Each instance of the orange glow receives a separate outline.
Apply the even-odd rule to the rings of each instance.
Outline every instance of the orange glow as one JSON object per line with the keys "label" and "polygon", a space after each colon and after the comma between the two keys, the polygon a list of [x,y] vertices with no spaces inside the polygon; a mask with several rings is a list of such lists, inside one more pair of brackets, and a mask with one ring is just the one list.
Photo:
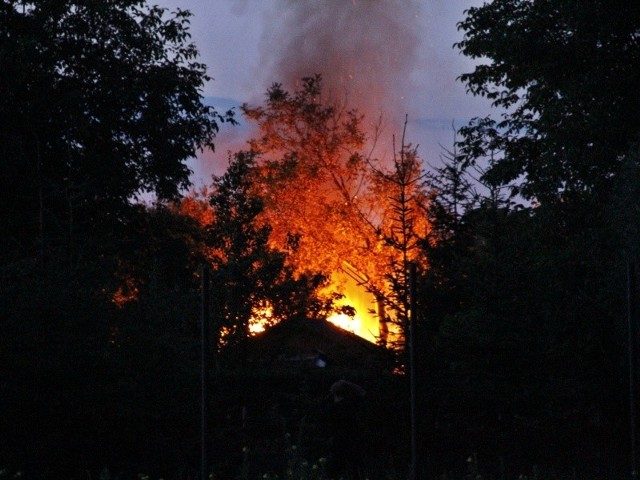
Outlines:
{"label": "orange glow", "polygon": [[124,278],[122,285],[119,286],[111,296],[111,302],[115,304],[118,308],[122,308],[126,304],[130,302],[138,299],[139,292],[139,288],[135,281],[131,278]]}
{"label": "orange glow", "polygon": [[[251,337],[263,332],[270,326],[274,324],[273,309],[271,305],[264,305],[260,306],[253,306],[251,316],[249,319],[248,328],[248,335]],[[238,331],[224,325],[220,330],[220,345],[223,346],[228,344],[230,337],[239,333]]]}
{"label": "orange glow", "polygon": [[330,289],[339,291],[345,296],[337,302],[338,306],[350,306],[354,308],[356,313],[353,318],[341,313],[335,313],[330,316],[328,320],[339,327],[352,332],[372,342],[376,342],[380,332],[378,316],[376,312],[376,305],[374,296],[366,291],[365,287],[357,284],[355,280],[343,273],[337,273],[332,276],[332,284]]}
{"label": "orange glow", "polygon": [[259,321],[254,321],[253,317],[250,321],[249,326],[250,335],[252,336],[261,333],[265,331],[267,324],[263,322]]}
{"label": "orange glow", "polygon": [[192,191],[173,206],[179,213],[195,220],[203,227],[209,226],[213,223],[214,219],[213,211],[207,200],[209,195],[207,189],[203,188],[200,192]]}
{"label": "orange glow", "polygon": [[343,329],[359,335],[362,330],[362,321],[357,314],[353,318],[343,313],[334,313],[327,318],[328,321],[339,327]]}
{"label": "orange glow", "polygon": [[253,336],[262,332],[269,326],[273,323],[273,309],[269,304],[264,306],[254,306],[252,309],[252,314],[249,320],[249,334]]}
{"label": "orange glow", "polygon": [[[428,203],[427,192],[422,190],[422,164],[415,149],[403,141],[399,153],[393,152],[393,159],[377,158],[362,151],[368,137],[363,133],[362,117],[342,105],[323,105],[320,93],[320,77],[303,80],[302,88],[292,96],[276,84],[270,92],[266,107],[241,107],[246,118],[257,123],[259,135],[249,141],[252,153],[256,155],[258,169],[251,178],[252,192],[262,200],[264,208],[255,221],[270,228],[269,246],[285,254],[287,266],[292,268],[296,277],[315,271],[331,276],[328,287],[319,293],[330,298],[336,292],[343,295],[336,306],[352,308],[356,314],[333,313],[327,320],[369,341],[397,348],[403,341],[399,317],[404,315],[388,305],[393,298],[389,277],[396,278],[400,267],[408,261],[420,261],[420,239],[427,238],[428,227],[427,216],[422,214]],[[207,190],[192,193],[179,204],[180,212],[197,220],[201,226],[208,227],[215,223],[215,214],[206,200]],[[270,306],[255,304],[252,309],[247,332],[246,316],[242,320],[243,334],[256,335],[277,321]],[[226,262],[224,252],[198,245],[213,264]]]}
{"label": "orange glow", "polygon": [[321,76],[304,78],[290,94],[278,83],[268,90],[268,101],[261,107],[241,106],[246,119],[256,123],[260,132],[248,142],[256,156],[258,169],[253,189],[265,204],[257,222],[270,226],[269,242],[272,247],[286,254],[286,262],[299,275],[315,271],[331,276],[329,286],[319,293],[328,297],[337,292],[343,295],[337,306],[352,307],[355,313],[352,317],[340,312],[330,315],[329,321],[370,341],[395,347],[401,344],[402,334],[397,312],[384,302],[393,298],[389,276],[395,278],[400,265],[419,260],[421,239],[427,238],[428,224],[424,210],[428,204],[428,197],[422,186],[422,163],[415,148],[405,142],[403,129],[402,144],[397,152],[394,138],[392,158],[379,157],[365,145],[377,142],[380,124],[374,125],[371,139],[365,133],[363,119],[358,112],[339,102],[325,102],[321,94]]}

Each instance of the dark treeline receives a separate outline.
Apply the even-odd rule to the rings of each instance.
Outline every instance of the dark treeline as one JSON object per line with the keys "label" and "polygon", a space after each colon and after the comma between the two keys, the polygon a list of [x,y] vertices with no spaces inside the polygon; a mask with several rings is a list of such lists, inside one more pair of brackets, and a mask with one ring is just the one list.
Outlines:
{"label": "dark treeline", "polygon": [[[96,475],[104,465],[187,464],[183,437],[195,427],[196,366],[192,346],[184,347],[180,339],[197,329],[198,302],[197,281],[193,274],[201,262],[192,245],[199,241],[194,222],[171,213],[166,207],[147,208],[134,201],[137,195],[150,191],[162,202],[172,199],[188,184],[189,171],[185,162],[199,149],[211,144],[221,122],[229,118],[202,104],[201,90],[208,77],[188,36],[188,12],[169,13],[136,0],[105,2],[6,1],[0,3],[0,205],[0,309],[1,313],[0,356],[0,466],[36,478]],[[121,308],[127,298],[139,298],[140,302]]]}
{"label": "dark treeline", "polygon": [[[234,119],[202,104],[201,90],[208,77],[188,36],[188,13],[148,7],[143,1],[61,2],[5,0],[0,7],[0,239],[0,467],[38,478],[96,478],[105,467],[129,477],[141,472],[175,478],[196,477],[199,466],[199,269],[205,260],[211,265],[217,293],[212,313],[218,323],[214,345],[246,346],[251,305],[272,305],[274,321],[299,316],[325,318],[333,305],[317,293],[328,278],[320,272],[293,272],[284,253],[269,246],[270,226],[254,221],[265,206],[253,189],[257,151],[233,154],[227,173],[215,178],[204,202],[179,198],[189,182],[186,160],[212,144],[220,123]],[[636,3],[501,0],[468,10],[459,26],[464,38],[455,47],[480,62],[473,72],[460,76],[472,94],[490,98],[500,118],[478,118],[459,130],[457,143],[424,178],[421,190],[428,193],[428,234],[411,233],[423,264],[417,282],[418,434],[421,470],[450,478],[515,478],[524,473],[542,478],[621,478],[631,472],[630,431],[630,383],[638,383],[628,359],[637,353],[640,282],[628,273],[640,269],[640,6]],[[350,375],[380,401],[366,411],[363,420],[371,438],[372,478],[404,474],[409,459],[407,377],[387,375],[371,376],[360,371],[272,373],[239,368],[247,357],[242,347],[216,351],[212,425],[213,471],[222,478],[246,477],[286,466],[292,435],[311,462],[325,454],[316,405],[337,375]],[[141,205],[135,198],[148,191],[157,199],[153,206]],[[255,448],[254,464],[243,469],[247,444]],[[394,262],[396,277],[407,277],[402,265]],[[286,166],[296,165],[296,155],[288,154]]]}
{"label": "dark treeline", "polygon": [[[462,129],[454,152],[445,155],[443,166],[430,176],[430,185],[436,188],[430,212],[434,229],[427,245],[430,268],[422,279],[421,307],[424,325],[421,338],[426,353],[422,368],[428,384],[423,390],[424,407],[431,419],[422,426],[436,452],[443,446],[477,452],[479,467],[514,476],[513,465],[536,464],[549,474],[577,472],[578,478],[625,476],[631,472],[629,347],[634,352],[639,344],[635,325],[629,336],[627,269],[638,262],[638,115],[639,49],[640,8],[632,2],[623,2],[616,8],[605,2],[527,2],[514,0],[489,3],[469,10],[458,28],[465,34],[457,46],[468,57],[480,59],[475,71],[460,76],[470,92],[490,98],[500,117],[476,119]],[[635,295],[639,284],[630,285]]]}

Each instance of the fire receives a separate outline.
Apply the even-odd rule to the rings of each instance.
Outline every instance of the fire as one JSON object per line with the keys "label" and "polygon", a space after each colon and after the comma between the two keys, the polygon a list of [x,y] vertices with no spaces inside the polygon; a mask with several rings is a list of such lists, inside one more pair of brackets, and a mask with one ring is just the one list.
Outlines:
{"label": "fire", "polygon": [[[373,296],[367,292],[363,287],[358,285],[348,277],[334,274],[336,280],[330,288],[336,290],[341,290],[345,296],[336,303],[338,307],[347,306],[352,307],[357,313],[352,317],[344,313],[334,313],[326,319],[333,324],[347,331],[351,332],[372,342],[376,342],[380,334],[378,315],[373,311],[374,301]],[[253,336],[264,331],[274,323],[272,306],[267,304],[252,306],[252,313],[249,322],[249,334]]]}
{"label": "fire", "polygon": [[249,334],[253,336],[265,331],[265,329],[273,323],[273,309],[271,305],[257,305],[252,308],[251,318],[249,320]]}
{"label": "fire", "polygon": [[379,319],[376,310],[376,305],[374,296],[368,292],[362,285],[358,285],[356,281],[347,275],[341,273],[337,273],[332,276],[332,285],[330,288],[340,291],[345,297],[337,302],[339,306],[348,306],[353,307],[356,313],[354,318],[342,313],[334,313],[327,320],[340,327],[372,342],[376,342],[380,335]]}
{"label": "fire", "polygon": [[[400,268],[419,254],[420,240],[426,238],[428,223],[423,212],[428,203],[428,195],[422,188],[422,166],[415,147],[405,143],[403,131],[399,153],[393,140],[393,159],[377,158],[365,151],[367,140],[361,115],[339,103],[323,103],[320,75],[303,79],[296,92],[289,93],[277,82],[268,91],[268,100],[264,107],[241,106],[246,119],[256,123],[260,133],[249,141],[250,151],[238,155],[250,155],[251,167],[246,194],[259,197],[261,211],[250,220],[269,229],[269,246],[285,255],[285,260],[296,276],[315,271],[330,276],[330,287],[319,295],[333,298],[336,292],[343,295],[338,306],[351,307],[356,314],[334,313],[329,321],[370,341],[390,346],[399,345],[402,338],[403,305],[390,305],[397,282],[407,280]],[[248,334],[258,333],[275,322],[272,311],[262,304],[253,307]],[[196,200],[185,204],[183,212],[200,220],[201,225],[210,227],[215,220],[211,206]],[[221,251],[206,251],[211,260],[229,261]]]}
{"label": "fire", "polygon": [[328,321],[341,328],[361,336],[362,328],[362,320],[358,315],[351,317],[346,314],[342,313],[335,313],[328,317]]}
{"label": "fire", "polygon": [[377,300],[373,294],[369,292],[365,286],[357,281],[353,276],[342,272],[332,274],[332,288],[341,292],[345,296],[337,302],[339,306],[350,306],[357,312],[353,317],[340,313],[335,313],[327,319],[339,327],[351,332],[373,343],[381,343],[391,347],[402,340],[403,335],[399,326],[391,321],[382,302]]}
{"label": "fire", "polygon": [[255,319],[253,316],[250,320],[249,327],[249,331],[251,336],[261,333],[265,331],[268,324],[260,319]]}
{"label": "fire", "polygon": [[[380,322],[378,313],[373,310],[372,306],[366,307],[364,303],[356,301],[347,294],[339,303],[341,305],[353,307],[356,311],[355,316],[351,317],[343,313],[335,313],[329,316],[328,321],[345,330],[353,333],[373,343],[378,343],[383,339],[391,345],[401,339],[402,334],[397,325]],[[366,292],[357,292],[355,293],[363,296]]]}
{"label": "fire", "polygon": [[[350,316],[345,313],[337,312],[330,315],[327,320],[340,328],[355,334],[373,343],[378,343],[381,337],[391,334],[390,340],[397,332],[392,324],[389,332],[389,324],[381,324],[378,310],[380,306],[373,295],[362,285],[358,284],[353,278],[343,273],[333,273],[331,285],[324,292],[337,291],[345,296],[336,302],[336,307],[352,307],[356,315]],[[273,315],[273,309],[271,305],[263,303],[252,307],[252,312],[249,322],[249,334],[253,336],[263,332],[277,321]]]}
{"label": "fire", "polygon": [[[377,315],[371,312],[355,306],[361,303],[353,301],[350,297],[345,297],[339,302],[341,306],[351,306],[356,310],[356,314],[352,317],[343,313],[335,313],[329,316],[327,320],[337,326],[347,331],[351,332],[372,342],[376,342],[378,334]],[[254,307],[252,310],[252,315],[249,321],[249,332],[251,336],[264,332],[273,322],[273,309],[269,306],[264,307]]]}

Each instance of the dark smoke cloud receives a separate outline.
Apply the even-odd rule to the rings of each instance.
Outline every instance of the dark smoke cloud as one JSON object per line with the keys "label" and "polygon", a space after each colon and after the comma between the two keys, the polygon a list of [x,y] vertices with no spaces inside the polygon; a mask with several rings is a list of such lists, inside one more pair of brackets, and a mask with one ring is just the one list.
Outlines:
{"label": "dark smoke cloud", "polygon": [[382,115],[384,124],[394,133],[401,127],[405,113],[408,113],[412,71],[415,65],[420,40],[418,28],[419,0],[281,0],[266,23],[261,48],[260,68],[264,77],[258,79],[262,85],[268,86],[274,82],[282,83],[288,89],[293,90],[302,77],[322,74],[325,93],[333,100],[346,102],[350,108],[356,108],[365,115],[365,122],[374,123]]}

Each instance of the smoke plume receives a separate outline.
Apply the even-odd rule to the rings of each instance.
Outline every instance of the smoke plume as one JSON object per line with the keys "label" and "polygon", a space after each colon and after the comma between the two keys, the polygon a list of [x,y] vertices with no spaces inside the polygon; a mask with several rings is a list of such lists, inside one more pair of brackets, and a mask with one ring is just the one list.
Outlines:
{"label": "smoke plume", "polygon": [[419,2],[415,0],[281,0],[272,17],[267,20],[261,47],[261,84],[267,86],[275,82],[282,83],[288,90],[293,90],[302,77],[322,74],[325,95],[336,101],[345,103],[365,115],[365,123],[376,123],[380,115],[391,134],[398,131],[408,110],[408,93],[411,88],[411,74],[415,63],[419,43],[418,22]]}

